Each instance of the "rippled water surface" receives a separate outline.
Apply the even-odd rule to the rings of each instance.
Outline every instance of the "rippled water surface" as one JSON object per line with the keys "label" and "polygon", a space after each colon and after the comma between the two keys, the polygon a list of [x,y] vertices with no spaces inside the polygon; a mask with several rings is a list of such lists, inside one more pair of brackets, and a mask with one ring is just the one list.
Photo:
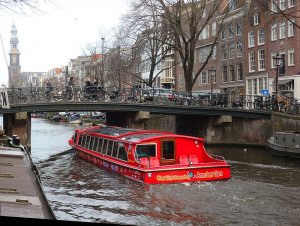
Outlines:
{"label": "rippled water surface", "polygon": [[299,225],[300,219],[300,160],[283,158],[272,156],[268,149],[260,149],[240,147],[208,147],[208,153],[223,155],[231,165],[232,173],[232,179],[224,181],[163,185],[155,185],[147,186],[107,171],[100,169],[76,156],[72,151],[64,152],[69,149],[67,141],[71,136],[76,126],[67,124],[59,124],[40,119],[32,119],[32,156],[40,171],[46,195],[53,209],[57,219],[85,222],[94,222],[139,225]]}

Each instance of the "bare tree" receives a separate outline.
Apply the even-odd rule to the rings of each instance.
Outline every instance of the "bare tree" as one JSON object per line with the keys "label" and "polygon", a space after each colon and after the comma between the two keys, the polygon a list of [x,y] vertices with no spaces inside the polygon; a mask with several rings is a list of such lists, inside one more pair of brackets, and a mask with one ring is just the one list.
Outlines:
{"label": "bare tree", "polygon": [[177,64],[181,63],[185,81],[185,89],[188,91],[192,91],[194,85],[198,77],[209,61],[217,42],[225,16],[223,15],[218,22],[218,30],[216,35],[210,44],[211,46],[210,51],[205,61],[201,64],[199,68],[195,68],[196,47],[200,35],[215,18],[220,15],[220,7],[224,2],[224,0],[207,1],[191,0],[181,1],[183,0],[158,0],[160,11],[163,11],[162,17],[165,25],[165,29],[173,39],[168,39],[172,41],[167,44],[173,48],[174,48],[179,57]]}
{"label": "bare tree", "polygon": [[129,30],[122,26],[119,26],[113,30],[113,34],[110,39],[111,47],[107,50],[105,55],[106,71],[106,82],[111,86],[115,86],[120,88],[125,87],[133,86],[138,78],[139,80],[139,76],[135,69],[136,68],[135,63],[136,55],[134,42],[131,37]]}
{"label": "bare tree", "polygon": [[157,5],[157,1],[153,0],[137,0],[132,2],[130,10],[123,18],[123,26],[127,28],[135,41],[134,48],[135,48],[136,56],[140,58],[138,64],[139,71],[145,68],[149,68],[149,75],[145,78],[141,78],[141,82],[145,84],[150,87],[152,87],[154,82],[159,75],[163,70],[158,71],[156,70],[167,52],[168,51],[162,51],[162,47],[164,46],[165,42],[165,38],[167,37],[163,31],[161,16],[161,12],[158,11]]}
{"label": "bare tree", "polygon": [[53,0],[0,0],[0,11],[15,12],[13,13],[20,14],[27,14],[28,11],[33,12],[39,12],[41,11],[40,4],[43,3],[55,4],[55,1]]}

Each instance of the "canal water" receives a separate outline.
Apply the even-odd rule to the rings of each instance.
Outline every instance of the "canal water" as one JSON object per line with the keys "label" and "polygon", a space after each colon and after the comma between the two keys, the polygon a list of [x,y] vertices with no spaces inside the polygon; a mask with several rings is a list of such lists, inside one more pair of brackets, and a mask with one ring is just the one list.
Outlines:
{"label": "canal water", "polygon": [[46,196],[58,220],[85,222],[139,225],[299,225],[300,219],[300,160],[271,156],[269,149],[245,148],[242,144],[238,147],[213,147],[207,148],[209,153],[223,155],[231,165],[232,173],[232,178],[226,181],[222,181],[161,185],[144,185],[108,171],[100,169],[78,157],[73,151],[69,151],[68,140],[77,126],[64,123],[56,123],[41,119],[33,119],[32,120],[32,157],[40,172]]}

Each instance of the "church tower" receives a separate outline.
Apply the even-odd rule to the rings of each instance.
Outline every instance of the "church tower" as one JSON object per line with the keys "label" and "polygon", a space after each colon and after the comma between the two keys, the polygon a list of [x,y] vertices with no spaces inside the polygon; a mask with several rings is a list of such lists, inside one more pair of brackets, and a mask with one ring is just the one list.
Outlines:
{"label": "church tower", "polygon": [[19,43],[17,35],[17,30],[15,24],[12,25],[10,44],[10,50],[9,54],[10,58],[10,63],[8,68],[9,76],[9,87],[14,87],[14,88],[22,86],[21,85],[21,72],[20,59],[20,55],[18,47],[18,43]]}

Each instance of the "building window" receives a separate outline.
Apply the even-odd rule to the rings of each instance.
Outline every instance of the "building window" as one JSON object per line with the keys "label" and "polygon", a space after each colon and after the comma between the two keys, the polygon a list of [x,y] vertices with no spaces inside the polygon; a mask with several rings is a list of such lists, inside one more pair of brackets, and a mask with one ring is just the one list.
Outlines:
{"label": "building window", "polygon": [[277,40],[277,24],[273,24],[275,25],[272,25],[271,30],[271,41],[273,41]]}
{"label": "building window", "polygon": [[290,37],[294,36],[294,23],[295,21],[296,20],[292,19],[288,21],[288,37]]}
{"label": "building window", "polygon": [[249,47],[254,47],[254,31],[249,31],[248,34],[248,47],[251,48]]}
{"label": "building window", "polygon": [[236,9],[237,5],[237,0],[230,0],[229,5],[229,10],[232,11]]}
{"label": "building window", "polygon": [[200,48],[199,62],[201,63],[205,62],[211,50],[211,47],[202,47],[204,48]]}
{"label": "building window", "polygon": [[295,0],[288,0],[288,8],[291,8],[295,6]]}
{"label": "building window", "polygon": [[223,66],[222,74],[223,80],[223,82],[227,82],[228,81],[227,70],[227,66]]}
{"label": "building window", "polygon": [[258,70],[261,71],[265,70],[265,50],[263,49],[259,49],[258,52]]}
{"label": "building window", "polygon": [[216,22],[213,22],[212,25],[212,36],[215,36],[216,34]]}
{"label": "building window", "polygon": [[207,84],[208,82],[207,71],[205,70],[201,72],[201,83],[203,84]]}
{"label": "building window", "polygon": [[211,55],[212,60],[215,60],[216,58],[216,53],[217,55],[216,50],[216,46],[213,47],[212,57]]}
{"label": "building window", "polygon": [[172,69],[173,62],[171,61],[166,61],[165,64],[165,68],[164,72],[165,78],[172,78],[173,76],[173,67]]}
{"label": "building window", "polygon": [[285,1],[287,0],[279,0],[279,6],[280,10],[285,10],[286,5],[285,7]]}
{"label": "building window", "polygon": [[259,17],[258,13],[255,13],[253,16],[253,24],[254,26],[259,24]]}
{"label": "building window", "polygon": [[229,50],[229,59],[233,59],[234,57],[235,50],[235,46],[234,43],[230,43]]}
{"label": "building window", "polygon": [[228,34],[229,38],[234,36],[234,29],[232,24],[229,24],[228,27]]}
{"label": "building window", "polygon": [[203,29],[199,37],[199,40],[208,39],[209,37],[209,25],[206,25]]}
{"label": "building window", "polygon": [[226,60],[227,58],[227,51],[226,44],[223,44],[221,48],[222,48],[222,60]]}
{"label": "building window", "polygon": [[240,20],[238,23],[237,21],[236,28],[236,35],[242,35],[242,23]]}
{"label": "building window", "polygon": [[271,1],[271,11],[273,12],[277,12],[278,10],[278,8],[275,2],[273,1]]}
{"label": "building window", "polygon": [[290,48],[292,49],[288,49],[288,66],[294,66],[294,49]]}
{"label": "building window", "polygon": [[261,78],[258,78],[248,79],[246,83],[247,89],[247,93],[248,95],[252,95],[254,94],[256,95],[262,92],[263,89],[267,89],[267,78],[265,77]]}
{"label": "building window", "polygon": [[250,51],[249,54],[249,72],[254,72],[255,70],[255,55],[253,51]]}
{"label": "building window", "polygon": [[258,83],[257,79],[254,79],[253,82],[253,87],[254,91],[253,89],[253,94],[256,95],[259,93],[258,90]]}
{"label": "building window", "polygon": [[264,37],[265,39],[264,29],[262,28],[261,27],[258,31],[258,45],[260,45],[264,44]]}
{"label": "building window", "polygon": [[235,81],[235,77],[234,66],[232,65],[229,66],[230,70],[230,81]]}
{"label": "building window", "polygon": [[280,23],[279,30],[279,39],[284,39],[285,37],[286,29],[285,22],[281,22],[283,23]]}
{"label": "building window", "polygon": [[226,32],[225,28],[222,28],[221,34],[221,38],[222,40],[226,39]]}
{"label": "building window", "polygon": [[243,48],[243,44],[241,40],[239,41],[238,41],[236,45],[237,45],[236,51],[236,55],[237,57],[241,57],[242,56]]}
{"label": "building window", "polygon": [[263,78],[259,78],[258,81],[258,89],[259,93],[264,87],[263,86]]}
{"label": "building window", "polygon": [[247,89],[247,94],[250,95],[252,95],[252,79],[247,79],[247,84],[246,82],[247,87],[246,91]]}
{"label": "building window", "polygon": [[276,53],[271,53],[271,67],[272,69],[276,68],[274,57],[278,54]]}
{"label": "building window", "polygon": [[238,63],[237,66],[237,80],[242,81],[243,79],[243,64],[242,63]]}

